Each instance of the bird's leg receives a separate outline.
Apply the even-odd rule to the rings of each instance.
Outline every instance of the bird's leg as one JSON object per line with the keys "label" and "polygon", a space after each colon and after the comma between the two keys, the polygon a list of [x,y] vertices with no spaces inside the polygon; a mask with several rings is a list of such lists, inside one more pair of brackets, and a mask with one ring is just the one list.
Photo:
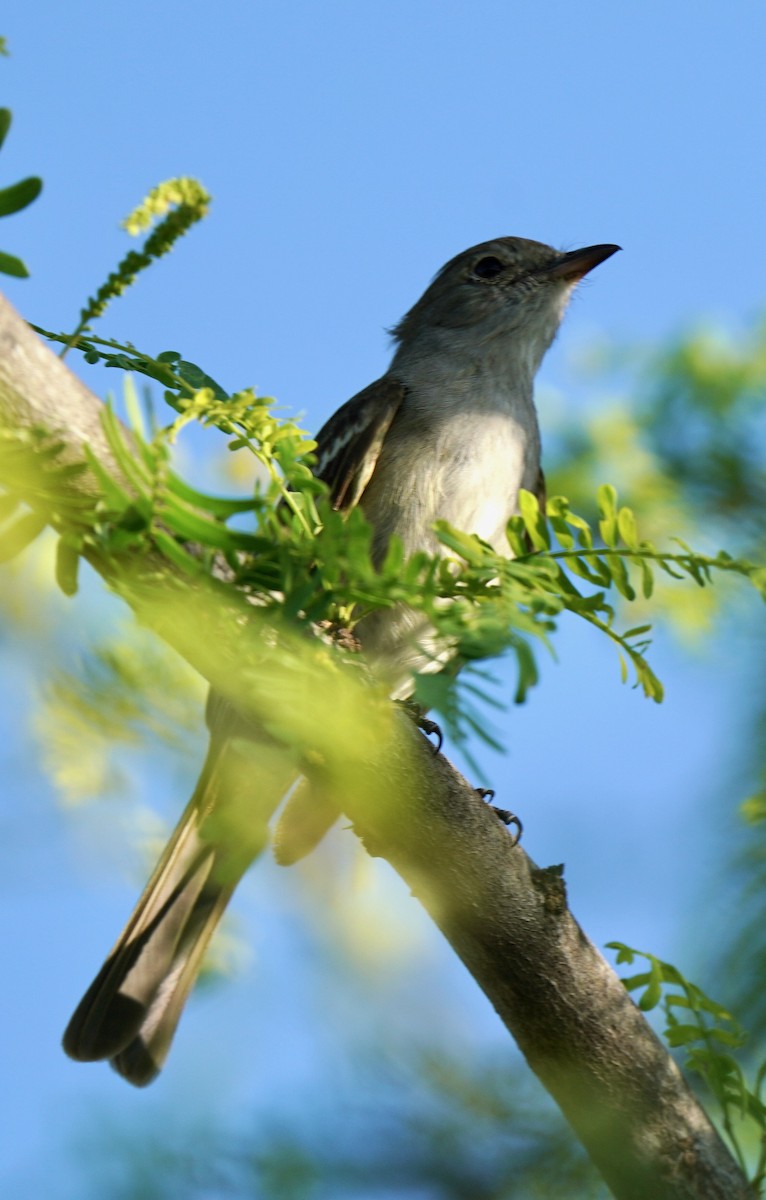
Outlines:
{"label": "bird's leg", "polygon": [[493,813],[508,827],[515,826],[515,831],[511,832],[512,844],[515,846],[520,841],[523,831],[522,823],[518,817],[509,810],[496,807],[492,803],[495,796],[495,790],[490,788],[475,788],[477,794],[489,804]]}
{"label": "bird's leg", "polygon": [[424,711],[414,700],[400,700],[396,701],[413,721],[417,727],[428,737],[435,736],[436,740],[433,747],[435,755],[440,752],[443,741],[442,733],[438,724],[426,716]]}

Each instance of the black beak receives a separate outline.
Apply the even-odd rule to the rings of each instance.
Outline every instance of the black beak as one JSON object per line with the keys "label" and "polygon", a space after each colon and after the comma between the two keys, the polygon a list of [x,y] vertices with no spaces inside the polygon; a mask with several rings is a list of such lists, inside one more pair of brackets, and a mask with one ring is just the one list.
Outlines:
{"label": "black beak", "polygon": [[618,251],[622,248],[613,244],[599,244],[563,254],[546,272],[549,278],[570,281],[578,281],[595,267]]}

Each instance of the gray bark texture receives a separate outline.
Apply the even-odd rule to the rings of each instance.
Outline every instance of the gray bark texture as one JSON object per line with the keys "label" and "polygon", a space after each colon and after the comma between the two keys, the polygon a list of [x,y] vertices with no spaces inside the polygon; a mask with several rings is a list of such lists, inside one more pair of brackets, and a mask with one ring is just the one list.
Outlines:
{"label": "gray bark texture", "polygon": [[[753,1196],[741,1172],[670,1057],[610,967],[586,937],[568,910],[561,869],[536,867],[462,776],[403,719],[397,723],[395,752],[355,764],[353,778],[344,786],[343,807],[369,852],[390,862],[428,912],[491,1002],[534,1071],[560,1107],[615,1196],[623,1200],[738,1200]],[[0,432],[44,427],[59,434],[67,461],[80,462],[87,444],[111,473],[120,478],[100,425],[101,402],[51,352],[0,296]],[[198,645],[215,640],[216,631],[206,627],[205,638],[191,638],[178,630],[165,604],[157,620],[137,603],[138,613],[214,684],[220,685]],[[220,628],[234,641],[243,606],[235,594],[221,604]],[[92,496],[98,487],[90,474],[73,476],[68,485],[79,494]],[[174,590],[173,569],[166,564],[152,575],[156,589]],[[108,576],[114,567],[90,557],[93,564],[131,603],[131,594]],[[224,672],[229,692],[237,655],[230,654]],[[235,590],[217,581],[215,591],[219,598]]]}

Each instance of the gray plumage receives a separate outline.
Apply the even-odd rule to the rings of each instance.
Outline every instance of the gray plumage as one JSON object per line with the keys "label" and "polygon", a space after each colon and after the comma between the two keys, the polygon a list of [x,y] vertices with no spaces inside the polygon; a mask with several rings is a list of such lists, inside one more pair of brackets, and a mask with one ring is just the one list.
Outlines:
{"label": "gray plumage", "polygon": [[[448,262],[418,301],[393,330],[396,350],[388,372],[338,410],[318,434],[318,475],[328,483],[335,508],[345,512],[359,503],[374,528],[374,554],[380,561],[393,534],[401,537],[406,553],[439,550],[431,526],[438,517],[469,533],[477,533],[501,553],[510,553],[504,533],[522,487],[543,494],[539,429],[532,395],[535,374],[558,328],[576,281],[619,248],[608,244],[566,253],[527,239],[501,238],[476,246]],[[163,1064],[185,1001],[197,975],[206,946],[242,873],[266,844],[268,820],[291,780],[281,775],[277,755],[240,724],[230,705],[213,696],[209,705],[211,747],[197,788],[117,944],[73,1015],[64,1037],[65,1052],[81,1061],[109,1058],[116,1070],[136,1086],[151,1082]],[[430,641],[428,626],[401,607],[372,614],[361,621],[356,631],[372,666],[387,679],[393,696],[407,696],[413,672],[436,667],[444,651]],[[319,836],[336,811],[325,797],[326,816],[314,816]],[[297,856],[283,836],[280,858],[286,862]]]}

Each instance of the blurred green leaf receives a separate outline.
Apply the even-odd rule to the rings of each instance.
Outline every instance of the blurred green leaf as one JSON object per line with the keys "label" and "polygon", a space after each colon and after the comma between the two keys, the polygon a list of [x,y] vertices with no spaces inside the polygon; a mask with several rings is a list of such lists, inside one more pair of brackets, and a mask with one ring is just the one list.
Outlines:
{"label": "blurred green leaf", "polygon": [[0,272],[19,278],[29,278],[29,272],[23,261],[12,255],[0,251]]}
{"label": "blurred green leaf", "polygon": [[37,177],[29,177],[13,185],[0,189],[0,217],[11,215],[29,206],[39,195],[42,189],[42,181]]}

